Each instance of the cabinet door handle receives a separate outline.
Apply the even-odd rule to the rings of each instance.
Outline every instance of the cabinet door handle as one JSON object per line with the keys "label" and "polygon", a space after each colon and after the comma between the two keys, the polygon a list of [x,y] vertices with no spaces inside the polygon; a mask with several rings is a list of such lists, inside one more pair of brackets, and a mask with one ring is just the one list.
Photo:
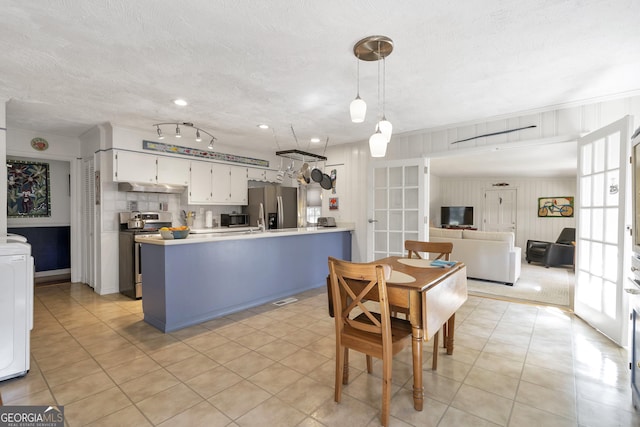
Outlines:
{"label": "cabinet door handle", "polygon": [[370,223],[374,223],[379,221],[375,219],[374,219],[368,219],[369,224]]}

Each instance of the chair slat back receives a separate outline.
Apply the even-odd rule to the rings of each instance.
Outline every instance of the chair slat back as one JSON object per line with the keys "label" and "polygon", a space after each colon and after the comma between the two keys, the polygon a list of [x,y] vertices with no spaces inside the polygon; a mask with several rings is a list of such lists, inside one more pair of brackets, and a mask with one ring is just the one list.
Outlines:
{"label": "chair slat back", "polygon": [[411,258],[415,255],[418,259],[423,257],[419,253],[437,254],[436,259],[443,259],[448,261],[453,248],[453,242],[426,242],[422,241],[406,240],[405,243],[405,249],[408,251],[407,258]]}
{"label": "chair slat back", "polygon": [[[386,278],[392,269],[388,265],[364,264],[353,263],[329,257],[329,269],[337,334],[342,333],[346,325],[358,330],[383,335],[388,334],[390,340],[390,331],[389,308],[386,284]],[[369,295],[378,295],[380,314],[379,319],[365,304]],[[355,319],[361,312],[365,315],[368,322]]]}

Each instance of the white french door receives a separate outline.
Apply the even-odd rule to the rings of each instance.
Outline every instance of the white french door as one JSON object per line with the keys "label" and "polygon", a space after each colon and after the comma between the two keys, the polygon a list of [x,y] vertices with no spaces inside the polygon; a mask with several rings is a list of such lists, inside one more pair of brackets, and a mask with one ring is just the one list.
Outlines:
{"label": "white french door", "polygon": [[575,313],[618,344],[624,346],[627,342],[628,314],[628,305],[626,295],[623,291],[624,269],[628,259],[629,240],[625,231],[626,217],[626,196],[631,123],[631,117],[627,116],[578,140],[577,225],[577,237],[576,248],[577,254],[575,300]]}
{"label": "white french door", "polygon": [[404,240],[426,240],[428,236],[427,224],[428,200],[428,158],[413,159],[392,161],[376,161],[370,163],[369,168],[368,223],[368,231],[367,260],[371,261],[389,256],[402,256],[404,252]]}
{"label": "white french door", "polygon": [[516,201],[517,189],[485,190],[484,198],[483,225],[483,231],[494,231],[501,232],[506,231],[515,233],[516,229],[516,214],[517,210]]}

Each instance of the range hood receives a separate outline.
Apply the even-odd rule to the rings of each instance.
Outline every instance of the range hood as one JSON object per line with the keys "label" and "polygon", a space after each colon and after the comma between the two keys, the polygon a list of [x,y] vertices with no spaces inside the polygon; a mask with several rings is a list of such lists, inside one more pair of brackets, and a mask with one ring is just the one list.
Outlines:
{"label": "range hood", "polygon": [[173,193],[178,194],[183,192],[186,188],[186,186],[167,184],[141,183],[142,182],[118,182],[118,191],[133,192],[160,193]]}

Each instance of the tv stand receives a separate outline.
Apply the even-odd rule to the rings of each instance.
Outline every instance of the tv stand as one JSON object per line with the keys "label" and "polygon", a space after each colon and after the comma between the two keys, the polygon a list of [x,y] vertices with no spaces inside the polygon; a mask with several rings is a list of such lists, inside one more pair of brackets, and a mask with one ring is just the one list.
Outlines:
{"label": "tv stand", "polygon": [[477,230],[477,228],[472,226],[458,225],[452,225],[442,224],[442,226],[440,227],[447,229],[456,229],[473,230]]}

